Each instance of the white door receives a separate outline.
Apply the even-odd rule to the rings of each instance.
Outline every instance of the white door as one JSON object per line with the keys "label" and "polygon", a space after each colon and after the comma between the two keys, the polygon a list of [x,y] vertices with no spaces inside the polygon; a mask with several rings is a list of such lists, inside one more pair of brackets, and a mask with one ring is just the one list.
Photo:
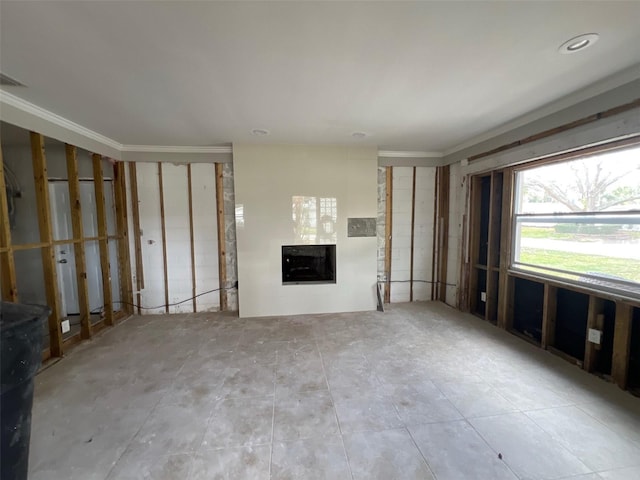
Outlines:
{"label": "white door", "polygon": [[[59,287],[62,294],[61,303],[63,316],[79,314],[79,305],[76,274],[75,256],[73,250],[74,244],[55,246]],[[73,238],[68,182],[64,180],[49,182],[49,188],[52,216],[52,226],[54,239],[61,240]],[[98,241],[85,242],[85,258],[90,312],[97,312],[104,306],[99,246]],[[82,180],[79,185],[80,201],[82,208],[83,233],[85,237],[98,237],[95,193],[93,181]]]}
{"label": "white door", "polygon": [[[54,249],[57,269],[58,286],[61,293],[61,312],[64,317],[75,314],[79,314],[79,308],[76,278],[75,258],[73,252],[73,244],[66,245],[56,245]],[[55,240],[60,240],[73,238],[70,209],[70,201],[67,181],[50,181],[49,189],[53,236]]]}
{"label": "white door", "polygon": [[[104,305],[103,299],[102,276],[99,251],[99,245],[98,241],[85,242],[85,249],[86,269],[90,309],[91,312],[98,312]],[[98,237],[97,220],[97,214],[94,181],[80,181],[80,200],[82,207],[83,232],[85,237]]]}

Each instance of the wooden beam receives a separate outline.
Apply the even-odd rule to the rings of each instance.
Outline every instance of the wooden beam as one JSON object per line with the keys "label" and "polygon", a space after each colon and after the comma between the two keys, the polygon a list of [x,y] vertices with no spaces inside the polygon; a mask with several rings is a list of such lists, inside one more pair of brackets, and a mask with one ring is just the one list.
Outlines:
{"label": "wooden beam", "polygon": [[191,274],[193,303],[192,304],[193,312],[197,312],[196,285],[195,253],[194,242],[194,230],[193,207],[192,175],[191,164],[187,164],[188,193],[189,222],[190,236]]}
{"label": "wooden beam", "polygon": [[96,209],[99,240],[99,249],[103,290],[103,301],[105,325],[114,325],[111,279],[111,270],[108,245],[108,238],[106,209],[104,187],[104,180],[102,168],[102,157],[98,154],[93,154],[92,157],[94,184],[94,188],[96,200]]}
{"label": "wooden beam", "polygon": [[509,297],[508,287],[509,281],[508,270],[510,266],[511,260],[512,224],[513,193],[514,177],[512,168],[508,168],[503,171],[502,192],[502,209],[501,214],[499,268],[497,324],[500,328],[506,329],[511,326],[513,320],[509,315],[508,310]]}
{"label": "wooden beam", "polygon": [[432,248],[431,286],[431,291],[430,300],[434,300],[436,297],[437,267],[438,257],[439,259],[438,250],[439,247],[438,242],[437,228],[438,216],[438,211],[439,183],[439,171],[436,167],[434,178],[434,190],[433,213],[433,217]]}
{"label": "wooden beam", "polygon": [[615,328],[614,335],[612,365],[612,376],[613,380],[621,389],[627,389],[630,350],[632,319],[633,310],[632,306],[626,303],[616,302]]}
{"label": "wooden beam", "polygon": [[215,163],[216,191],[217,234],[218,240],[218,257],[219,275],[220,297],[220,310],[225,312],[228,308],[226,291],[227,285],[226,256],[226,234],[224,208],[223,171],[223,164],[219,163]]}
{"label": "wooden beam", "polygon": [[[123,310],[129,314],[133,312],[132,283],[131,279],[130,258],[128,235],[128,223],[125,175],[124,162],[117,162],[114,166],[114,187],[116,218],[116,223],[118,235],[118,268],[121,291],[121,301],[124,306]],[[114,314],[114,322],[119,317]]]}
{"label": "wooden beam", "polygon": [[477,271],[475,267],[479,262],[480,240],[481,208],[481,176],[472,176],[470,182],[470,211],[469,244],[470,251],[469,260],[469,292],[468,296],[469,308],[472,313],[477,313],[477,296],[478,284]]}
{"label": "wooden beam", "polygon": [[137,313],[141,314],[141,292],[144,287],[144,270],[142,256],[141,235],[138,191],[137,182],[137,170],[135,162],[129,162],[129,181],[131,198],[133,231],[134,239],[136,274],[136,297]]}
{"label": "wooden beam", "polygon": [[598,120],[622,113],[633,109],[640,108],[640,99],[636,99],[631,102],[594,114],[586,116],[571,122],[543,131],[539,133],[510,143],[479,154],[468,157],[469,162],[489,156],[523,145],[564,132]]}
{"label": "wooden beam", "polygon": [[393,166],[387,166],[385,170],[386,175],[385,182],[386,191],[385,194],[385,256],[384,260],[385,264],[384,269],[386,285],[385,283],[384,303],[390,303],[391,285],[392,250],[392,219],[393,211],[392,207],[393,199]]}
{"label": "wooden beam", "polygon": [[169,313],[169,291],[168,278],[167,255],[166,225],[165,219],[164,198],[162,163],[158,163],[159,194],[162,241],[163,261],[164,283],[165,313]]}
{"label": "wooden beam", "polygon": [[450,166],[447,165],[442,167],[438,167],[440,183],[439,190],[439,205],[438,210],[439,214],[438,233],[438,239],[439,245],[438,249],[439,255],[438,262],[439,266],[437,299],[442,302],[446,302],[448,257],[448,251],[450,204]]}
{"label": "wooden beam", "polygon": [[74,239],[81,240],[73,245],[75,262],[79,312],[80,312],[81,338],[88,339],[92,337],[92,332],[88,286],[86,268],[86,259],[84,239],[84,234],[82,220],[82,209],[80,195],[80,190],[77,155],[77,149],[74,145],[65,144],[65,152],[66,158],[72,229]]}
{"label": "wooden beam", "polygon": [[459,280],[459,284],[457,292],[457,308],[463,311],[470,311],[470,305],[469,297],[470,287],[470,272],[469,247],[470,237],[469,239],[470,218],[469,214],[470,208],[469,204],[470,194],[470,175],[462,177],[462,187],[464,194],[464,202],[462,210],[462,224],[460,240],[459,257],[460,258],[458,276]]}
{"label": "wooden beam", "polygon": [[414,165],[412,175],[412,187],[411,210],[411,222],[410,255],[410,296],[409,301],[413,301],[413,292],[414,270],[414,256],[415,234],[415,215],[416,179],[416,168]]}
{"label": "wooden beam", "polygon": [[10,302],[18,302],[18,297],[17,280],[16,276],[14,256],[11,246],[12,244],[11,240],[10,223],[6,193],[6,187],[4,175],[4,163],[1,148],[0,150],[0,248],[2,249],[0,255],[0,277],[2,286],[1,299]]}
{"label": "wooden beam", "polygon": [[590,328],[602,330],[603,326],[604,301],[600,298],[594,295],[589,295],[589,302],[587,322],[587,328],[585,344],[585,354],[583,364],[584,371],[593,372],[598,357],[600,345],[589,342],[588,337],[588,332]]}
{"label": "wooden beam", "polygon": [[490,191],[489,220],[488,233],[486,303],[485,318],[492,322],[497,321],[498,298],[499,282],[499,273],[494,270],[499,267],[500,259],[500,238],[501,232],[500,228],[502,209],[502,199],[503,177],[502,172],[495,172],[491,172]]}
{"label": "wooden beam", "polygon": [[41,249],[45,289],[47,304],[52,312],[48,320],[51,357],[59,357],[63,356],[63,348],[61,328],[60,303],[56,266],[55,253],[52,243],[53,239],[48,183],[48,178],[43,136],[34,132],[30,134],[34,180],[39,228],[41,243],[47,244]]}
{"label": "wooden beam", "polygon": [[556,319],[557,309],[557,288],[546,283],[544,284],[543,305],[542,333],[541,346],[544,350],[554,345],[555,341]]}

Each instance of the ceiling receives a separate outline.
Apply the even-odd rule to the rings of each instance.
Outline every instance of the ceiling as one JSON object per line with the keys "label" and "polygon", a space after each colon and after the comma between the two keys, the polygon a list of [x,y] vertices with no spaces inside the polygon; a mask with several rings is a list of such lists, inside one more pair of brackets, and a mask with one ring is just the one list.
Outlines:
{"label": "ceiling", "polygon": [[[363,145],[392,150],[443,152],[640,62],[640,2],[281,2],[61,2],[0,1],[0,71],[24,83],[26,87],[2,87],[8,92],[125,145],[209,146],[238,142]],[[558,54],[558,46],[575,35],[597,31],[601,39],[587,50],[569,55]],[[268,129],[269,136],[255,137],[251,129]],[[366,138],[352,138],[352,132],[367,132]]]}

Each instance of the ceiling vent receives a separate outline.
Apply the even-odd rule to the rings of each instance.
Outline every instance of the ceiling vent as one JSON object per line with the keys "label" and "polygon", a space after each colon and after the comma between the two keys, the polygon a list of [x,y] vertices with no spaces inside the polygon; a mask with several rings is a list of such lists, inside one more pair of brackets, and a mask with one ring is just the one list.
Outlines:
{"label": "ceiling vent", "polygon": [[2,73],[0,73],[0,86],[8,86],[21,87],[25,87],[25,85],[14,79]]}

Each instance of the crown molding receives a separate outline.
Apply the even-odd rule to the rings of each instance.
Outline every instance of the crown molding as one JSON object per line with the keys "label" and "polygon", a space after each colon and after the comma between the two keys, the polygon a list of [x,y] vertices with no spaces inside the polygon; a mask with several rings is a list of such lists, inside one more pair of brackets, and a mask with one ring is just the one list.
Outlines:
{"label": "crown molding", "polygon": [[167,146],[145,145],[122,145],[122,151],[125,152],[162,153],[175,153],[194,154],[219,153],[221,154],[232,153],[232,146]]}
{"label": "crown molding", "polygon": [[553,114],[628,83],[640,79],[640,64],[638,64],[603,79],[584,88],[512,120],[496,128],[477,136],[471,138],[455,146],[444,151],[445,157],[493,138]]}
{"label": "crown molding", "polygon": [[21,111],[55,125],[61,127],[74,133],[119,151],[122,151],[123,145],[112,139],[80,125],[41,107],[20,98],[0,88],[0,103],[6,105],[13,107]]}
{"label": "crown molding", "polygon": [[378,157],[385,158],[441,158],[445,155],[441,152],[412,151],[401,151],[379,150],[378,153]]}

